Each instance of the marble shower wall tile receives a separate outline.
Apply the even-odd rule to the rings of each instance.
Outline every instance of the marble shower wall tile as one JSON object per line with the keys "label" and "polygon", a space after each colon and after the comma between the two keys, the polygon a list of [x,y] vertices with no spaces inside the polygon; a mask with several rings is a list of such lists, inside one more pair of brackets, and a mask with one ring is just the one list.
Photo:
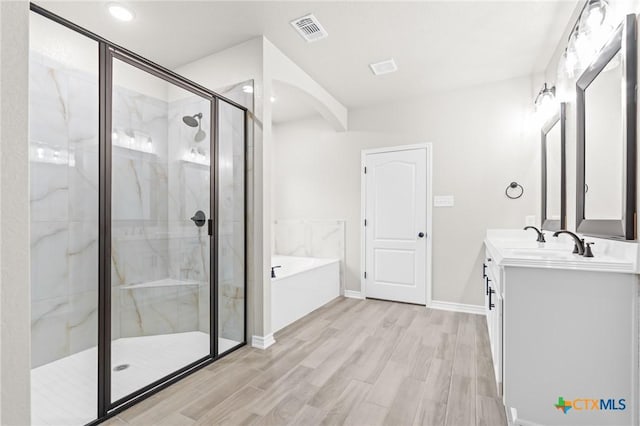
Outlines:
{"label": "marble shower wall tile", "polygon": [[32,366],[38,366],[93,346],[97,339],[97,283],[98,155],[97,139],[98,131],[98,90],[96,77],[69,69],[46,57],[33,53],[30,57],[30,187],[31,223]]}
{"label": "marble shower wall tile", "polygon": [[132,337],[174,333],[198,330],[199,312],[199,286],[178,286],[152,287],[147,287],[132,289],[120,289],[119,299],[120,327],[120,337]]}
{"label": "marble shower wall tile", "polygon": [[31,298],[32,302],[45,300],[68,296],[69,292],[69,264],[67,255],[69,238],[69,228],[67,222],[32,222],[31,227]]}
{"label": "marble shower wall tile", "polygon": [[70,337],[68,331],[68,319],[70,315],[70,305],[68,296],[64,295],[39,301],[32,301],[31,306],[31,337],[32,341],[31,346],[31,362],[32,368],[45,364],[64,357],[70,355]]}
{"label": "marble shower wall tile", "polygon": [[245,297],[244,286],[239,286],[231,284],[219,284],[219,308],[220,314],[219,333],[221,337],[239,342],[243,340],[244,332],[244,309]]}
{"label": "marble shower wall tile", "polygon": [[81,293],[74,293],[69,296],[69,309],[67,327],[69,338],[69,349],[70,353],[74,353],[96,346],[98,341],[98,336],[96,330],[98,322],[98,291],[96,289]]}
{"label": "marble shower wall tile", "polygon": [[30,57],[30,89],[30,116],[34,118],[31,122],[30,129],[30,137],[32,142],[38,142],[53,146],[66,146],[68,142],[68,91],[69,77],[67,72],[59,65],[41,55],[31,52]]}
{"label": "marble shower wall tile", "polygon": [[70,204],[69,199],[69,189],[70,185],[69,178],[69,171],[66,165],[53,164],[49,163],[31,161],[30,166],[30,206],[31,222],[38,222],[67,221],[69,217]]}
{"label": "marble shower wall tile", "polygon": [[[113,236],[112,243],[112,286],[136,284],[162,279],[168,277],[168,246],[166,235],[162,235],[161,228],[139,226],[125,229],[132,232],[128,235]],[[119,232],[126,231],[120,227]]]}
{"label": "marble shower wall tile", "polygon": [[275,254],[290,256],[329,258],[340,258],[340,272],[341,294],[344,294],[345,239],[345,221],[340,220],[330,221],[288,220],[276,220],[274,224],[274,238]]}
{"label": "marble shower wall tile", "polygon": [[99,225],[97,221],[93,222],[86,221],[84,222],[68,222],[68,247],[67,251],[69,296],[82,294],[93,291],[97,291],[98,285],[98,233]]}
{"label": "marble shower wall tile", "polygon": [[201,285],[198,290],[198,330],[206,333],[210,333],[210,317],[211,311],[210,302],[210,289],[208,285]]}
{"label": "marble shower wall tile", "polygon": [[[244,257],[245,236],[244,201],[245,164],[244,159],[244,112],[221,101],[219,111],[219,201],[219,284],[219,330],[221,337],[242,342],[244,335],[244,304],[245,300],[244,287],[245,280]],[[243,93],[241,85],[234,88]]]}

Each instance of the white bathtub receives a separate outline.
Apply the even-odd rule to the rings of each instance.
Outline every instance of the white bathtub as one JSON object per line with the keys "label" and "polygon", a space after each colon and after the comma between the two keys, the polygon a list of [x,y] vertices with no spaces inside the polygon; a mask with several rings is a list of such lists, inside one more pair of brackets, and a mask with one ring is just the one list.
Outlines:
{"label": "white bathtub", "polygon": [[272,328],[275,332],[339,296],[340,292],[340,259],[331,259],[284,256],[277,255],[272,257],[272,266],[282,266],[275,269],[276,278],[271,279]]}

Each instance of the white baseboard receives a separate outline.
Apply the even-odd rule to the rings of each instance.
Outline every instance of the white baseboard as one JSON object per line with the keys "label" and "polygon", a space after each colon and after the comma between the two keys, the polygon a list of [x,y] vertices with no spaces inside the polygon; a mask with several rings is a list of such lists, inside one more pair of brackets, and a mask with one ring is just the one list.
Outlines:
{"label": "white baseboard", "polygon": [[365,299],[365,297],[363,293],[359,291],[347,290],[344,291],[344,296],[348,298],[361,299]]}
{"label": "white baseboard", "polygon": [[428,307],[432,309],[437,309],[450,311],[467,313],[485,315],[485,307],[480,305],[474,305],[441,301],[432,301]]}
{"label": "white baseboard", "polygon": [[276,343],[273,333],[271,333],[266,336],[259,336],[253,335],[252,338],[251,346],[257,348],[262,349],[266,349],[275,343]]}

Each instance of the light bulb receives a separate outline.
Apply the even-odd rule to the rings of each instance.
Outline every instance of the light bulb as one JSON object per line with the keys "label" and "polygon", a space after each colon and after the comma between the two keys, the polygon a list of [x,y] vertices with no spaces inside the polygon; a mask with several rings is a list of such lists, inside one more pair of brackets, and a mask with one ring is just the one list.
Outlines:
{"label": "light bulb", "polygon": [[600,8],[592,8],[589,12],[585,20],[586,24],[589,29],[595,29],[599,27],[603,23],[605,15],[604,11]]}
{"label": "light bulb", "polygon": [[573,78],[575,74],[576,70],[579,66],[579,63],[577,55],[574,49],[571,49],[564,53],[565,69],[566,73],[569,78]]}
{"label": "light bulb", "polygon": [[557,107],[556,102],[554,91],[555,89],[547,87],[546,82],[542,89],[537,97],[535,103],[536,116],[540,125],[544,124],[554,113]]}

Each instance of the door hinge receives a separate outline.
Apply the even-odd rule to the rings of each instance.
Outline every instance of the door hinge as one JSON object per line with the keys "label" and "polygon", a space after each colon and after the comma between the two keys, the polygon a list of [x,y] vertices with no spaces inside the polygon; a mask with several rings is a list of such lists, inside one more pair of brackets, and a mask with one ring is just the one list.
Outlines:
{"label": "door hinge", "polygon": [[365,271],[364,273],[364,279],[368,278],[367,277],[367,273]]}
{"label": "door hinge", "polygon": [[367,172],[367,168],[365,165],[364,170],[364,174],[368,173]]}
{"label": "door hinge", "polygon": [[364,219],[364,224],[365,228],[367,225],[367,221],[368,220]]}

